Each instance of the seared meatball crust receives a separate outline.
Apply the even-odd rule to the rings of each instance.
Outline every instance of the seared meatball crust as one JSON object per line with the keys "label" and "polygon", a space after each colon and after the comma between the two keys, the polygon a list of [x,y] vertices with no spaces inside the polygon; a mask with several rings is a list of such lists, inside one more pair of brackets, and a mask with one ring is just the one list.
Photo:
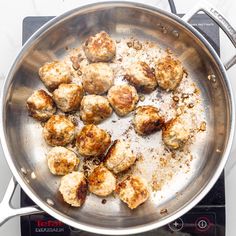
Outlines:
{"label": "seared meatball crust", "polygon": [[112,86],[108,92],[108,99],[115,112],[120,116],[124,116],[128,114],[135,109],[137,103],[139,99],[139,97],[135,88],[132,86],[125,84],[124,85],[120,85]]}
{"label": "seared meatball crust", "polygon": [[47,155],[48,167],[52,174],[57,175],[65,175],[77,169],[79,163],[79,159],[78,159],[76,154],[72,151],[64,147],[58,146],[59,147],[55,147],[50,150]]}
{"label": "seared meatball crust", "polygon": [[53,99],[55,102],[58,108],[64,112],[69,112],[78,110],[78,109],[80,106],[81,101],[83,97],[83,89],[81,85],[73,84],[60,84],[58,88],[53,92]]}
{"label": "seared meatball crust", "polygon": [[44,138],[48,145],[53,146],[64,146],[72,142],[74,138],[75,134],[75,127],[73,123],[67,118],[63,115],[53,115],[46,123],[43,129],[43,134]]}
{"label": "seared meatball crust", "polygon": [[164,125],[162,131],[162,139],[164,143],[169,149],[173,150],[182,149],[190,137],[190,131],[182,121],[180,116],[176,118],[171,120]]}
{"label": "seared meatball crust", "polygon": [[115,57],[116,51],[116,43],[106,32],[102,31],[101,32],[89,37],[85,42],[83,45],[83,49],[85,54],[87,58],[90,62],[106,62],[110,61]]}
{"label": "seared meatball crust", "polygon": [[101,122],[106,119],[112,115],[112,109],[107,98],[102,96],[96,95],[87,95],[82,99],[80,111],[80,116],[82,120],[85,124],[89,124],[94,123],[92,124],[97,124]]}
{"label": "seared meatball crust", "polygon": [[160,59],[157,63],[155,69],[155,73],[158,84],[162,89],[169,91],[174,90],[178,87],[180,83],[183,78],[184,74],[184,70],[179,60],[175,59],[169,55],[168,55],[165,57]]}
{"label": "seared meatball crust", "polygon": [[106,63],[93,63],[88,65],[84,68],[83,75],[83,82],[82,80],[84,90],[88,93],[91,94],[96,94],[100,95],[106,93],[113,84],[114,82],[114,76],[112,68]]}
{"label": "seared meatball crust", "polygon": [[108,169],[102,165],[101,165],[97,167],[96,167],[90,175],[89,174],[88,181],[89,191],[96,195],[103,197],[110,195],[115,189],[116,187],[116,179],[114,175]]}
{"label": "seared meatball crust", "polygon": [[113,144],[110,148],[105,158],[105,159],[104,163],[106,167],[114,173],[116,174],[127,170],[128,169],[135,163],[137,157],[133,153],[133,152],[130,148],[130,144],[127,142],[120,140],[115,140]]}
{"label": "seared meatball crust", "polygon": [[55,90],[60,84],[65,83],[70,83],[72,79],[70,67],[68,65],[61,61],[51,61],[53,62],[48,62],[43,65],[39,70],[39,76],[42,81],[47,88],[51,91]]}
{"label": "seared meatball crust", "polygon": [[141,106],[136,109],[135,114],[133,120],[134,127],[136,132],[140,135],[148,135],[155,132],[160,130],[162,127],[164,123],[164,119],[160,116],[158,109],[156,107],[150,106],[146,105],[148,106]]}
{"label": "seared meatball crust", "polygon": [[134,209],[138,207],[139,205],[143,203],[147,200],[149,196],[149,192],[148,190],[146,181],[142,178],[138,176],[132,176],[129,176],[125,179],[124,180],[117,184],[115,192],[116,192],[121,200],[127,204],[130,209]]}
{"label": "seared meatball crust", "polygon": [[44,90],[40,89],[33,92],[33,93],[27,100],[27,108],[30,116],[31,116],[37,120],[40,121],[47,121],[56,111],[56,107],[51,96],[46,92]]}
{"label": "seared meatball crust", "polygon": [[135,87],[138,91],[145,93],[149,93],[155,90],[157,86],[157,83],[154,72],[151,69],[148,65],[147,63],[140,61],[142,62],[137,62],[132,64],[130,68],[127,71],[127,75],[126,73],[125,77],[129,83]]}
{"label": "seared meatball crust", "polygon": [[78,134],[76,140],[76,146],[79,153],[84,156],[89,157],[99,157],[105,154],[106,150],[107,150],[111,143],[111,138],[109,134],[104,130],[99,128],[98,126],[91,124],[89,125],[85,125],[82,129]]}
{"label": "seared meatball crust", "polygon": [[82,206],[85,201],[87,193],[87,188],[88,188],[85,176],[84,175],[82,172],[72,172],[62,177],[60,185],[59,190],[63,197],[64,201],[74,207],[78,207]]}

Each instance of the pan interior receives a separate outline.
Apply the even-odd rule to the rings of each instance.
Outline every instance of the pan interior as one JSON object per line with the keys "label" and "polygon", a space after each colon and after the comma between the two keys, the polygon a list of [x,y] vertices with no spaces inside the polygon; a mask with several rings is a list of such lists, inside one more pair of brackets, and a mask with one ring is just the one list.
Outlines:
{"label": "pan interior", "polygon": [[[46,199],[52,199],[55,204],[50,208],[56,213],[74,222],[79,228],[81,224],[89,226],[115,229],[135,227],[148,224],[159,223],[175,214],[188,205],[196,196],[200,194],[213,176],[222,161],[222,156],[226,149],[229,136],[230,124],[230,99],[227,93],[227,86],[217,63],[200,40],[189,31],[170,17],[161,12],[149,10],[134,5],[118,3],[92,6],[73,12],[49,27],[27,46],[12,68],[6,86],[4,114],[3,124],[9,151],[14,164],[25,183],[37,197],[47,204]],[[45,144],[41,134],[42,130],[40,124],[29,118],[25,104],[26,100],[31,94],[33,90],[44,87],[38,78],[38,68],[45,62],[63,57],[67,52],[65,47],[76,47],[90,35],[96,33],[104,29],[114,38],[134,37],[143,39],[152,40],[164,48],[170,48],[182,61],[196,84],[200,88],[206,112],[207,130],[207,136],[198,148],[198,153],[201,157],[185,184],[179,184],[178,195],[173,191],[166,201],[159,202],[151,200],[134,211],[130,211],[125,205],[113,198],[109,199],[109,204],[101,205],[101,199],[90,194],[85,205],[80,209],[74,209],[64,204],[58,192],[59,178],[52,176],[49,172],[45,160]],[[168,214],[162,216],[159,211],[168,208]],[[208,79],[208,75],[214,74],[214,83]],[[25,176],[21,171],[22,167],[29,173]],[[30,175],[33,170],[37,178],[32,179]]]}

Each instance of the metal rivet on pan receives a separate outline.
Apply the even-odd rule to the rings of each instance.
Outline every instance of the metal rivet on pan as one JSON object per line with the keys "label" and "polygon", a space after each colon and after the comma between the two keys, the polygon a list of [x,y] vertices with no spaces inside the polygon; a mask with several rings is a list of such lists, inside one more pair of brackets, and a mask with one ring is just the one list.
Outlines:
{"label": "metal rivet on pan", "polygon": [[216,151],[217,153],[221,153],[221,150],[217,148]]}
{"label": "metal rivet on pan", "polygon": [[36,179],[36,176],[34,172],[31,173],[31,178],[34,179]]}
{"label": "metal rivet on pan", "polygon": [[214,77],[212,80],[212,83],[216,83],[216,79]]}
{"label": "metal rivet on pan", "polygon": [[164,26],[162,29],[162,33],[165,34],[168,32],[166,28]]}
{"label": "metal rivet on pan", "polygon": [[177,39],[179,36],[179,32],[177,30],[173,30],[172,33]]}
{"label": "metal rivet on pan", "polygon": [[25,175],[27,175],[27,173],[26,169],[22,167],[21,170],[21,172]]}
{"label": "metal rivet on pan", "polygon": [[216,76],[213,74],[209,75],[208,76],[207,78],[209,78],[207,79],[213,82],[214,84],[216,81]]}
{"label": "metal rivet on pan", "polygon": [[54,204],[54,203],[51,199],[47,198],[46,200],[48,204],[53,206]]}

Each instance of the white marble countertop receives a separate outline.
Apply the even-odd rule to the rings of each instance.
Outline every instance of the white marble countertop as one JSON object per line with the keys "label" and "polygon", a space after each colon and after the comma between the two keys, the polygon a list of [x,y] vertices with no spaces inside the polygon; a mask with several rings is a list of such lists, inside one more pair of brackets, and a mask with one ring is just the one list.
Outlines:
{"label": "white marble countertop", "polygon": [[[56,16],[68,10],[90,2],[95,2],[95,0],[26,0],[22,1],[10,0],[1,0],[0,3],[0,88],[14,59],[21,48],[22,24],[23,19],[27,16]],[[236,137],[235,139],[231,154],[225,170],[226,178],[226,236],[235,236],[236,208],[236,189],[235,185],[236,175]],[[229,22],[236,28],[236,0],[207,0],[210,2],[225,15]],[[4,156],[0,156],[0,199],[2,198],[6,187],[10,179],[11,173],[4,158]],[[0,235],[9,236],[20,236],[19,217],[16,217],[0,228]],[[236,54],[236,49],[232,47],[227,38],[221,33],[221,55],[223,61],[225,61]],[[190,0],[186,1],[180,0],[175,0],[178,13],[185,13],[193,6],[196,0]],[[154,5],[166,10],[169,11],[167,0],[137,0],[134,2],[142,2]],[[229,77],[236,95],[236,70],[236,66],[228,71]],[[14,199],[14,203],[18,204],[19,200],[19,193],[16,193],[16,197]],[[0,146],[0,154],[2,155],[2,151]]]}

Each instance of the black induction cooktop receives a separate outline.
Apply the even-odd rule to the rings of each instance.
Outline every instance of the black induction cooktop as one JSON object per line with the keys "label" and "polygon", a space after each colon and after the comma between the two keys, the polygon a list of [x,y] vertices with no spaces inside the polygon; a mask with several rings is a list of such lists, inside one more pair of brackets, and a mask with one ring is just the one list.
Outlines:
{"label": "black induction cooktop", "polygon": [[[223,172],[219,179],[213,188],[201,202],[186,214],[173,222],[161,228],[137,235],[154,236],[166,236],[170,235],[177,236],[198,236],[202,235],[211,236],[225,236],[225,197],[224,174]],[[68,226],[46,214],[34,215],[21,217],[21,232],[22,236],[61,236],[96,235],[94,234],[88,233]],[[220,44],[219,39],[219,28],[207,15],[195,15],[192,19],[190,23],[203,34],[219,54],[219,48]],[[22,42],[25,43],[28,38],[40,27],[54,17],[26,17],[23,22],[23,27]],[[21,206],[26,206],[34,204],[22,190],[21,193]]]}

